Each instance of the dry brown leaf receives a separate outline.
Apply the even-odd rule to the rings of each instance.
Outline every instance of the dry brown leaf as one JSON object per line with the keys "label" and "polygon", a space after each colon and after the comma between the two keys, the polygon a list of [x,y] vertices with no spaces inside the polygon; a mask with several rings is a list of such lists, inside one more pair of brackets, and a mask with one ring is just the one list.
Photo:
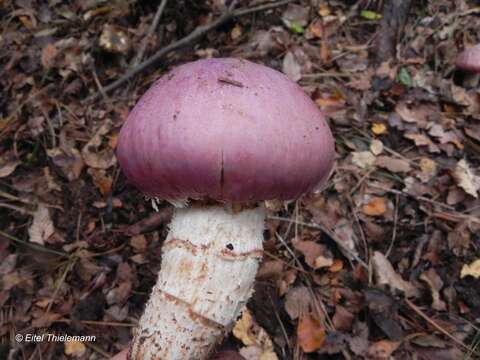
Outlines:
{"label": "dry brown leaf", "polygon": [[352,325],[353,321],[355,318],[354,314],[353,314],[344,307],[339,305],[338,304],[335,308],[335,313],[332,319],[334,325],[336,329],[341,331],[345,331],[347,332],[351,330]]}
{"label": "dry brown leaf", "polygon": [[7,291],[11,289],[19,284],[24,280],[21,275],[16,271],[14,271],[2,276],[1,281],[1,290],[3,291]]}
{"label": "dry brown leaf", "polygon": [[433,160],[429,158],[425,157],[422,157],[419,163],[421,171],[417,176],[421,181],[425,183],[429,181],[431,178],[437,174],[437,163]]}
{"label": "dry brown leaf", "polygon": [[50,217],[49,210],[44,204],[40,203],[35,211],[34,216],[33,222],[29,229],[30,242],[39,244],[44,245],[46,240],[54,233],[55,229],[52,221]]}
{"label": "dry brown leaf", "polygon": [[376,276],[377,283],[381,285],[387,285],[391,288],[399,290],[405,293],[406,297],[417,297],[419,294],[418,290],[410,283],[402,279],[400,275],[396,273],[393,267],[386,257],[380,252],[376,251],[372,259],[373,268]]}
{"label": "dry brown leaf", "polygon": [[406,133],[405,132],[404,137],[408,139],[413,140],[416,146],[428,146],[429,152],[433,153],[437,153],[441,151],[440,150],[437,145],[433,143],[431,139],[423,134],[417,133]]}
{"label": "dry brown leaf", "polygon": [[300,318],[297,329],[297,334],[299,346],[301,347],[304,352],[309,353],[317,350],[321,348],[325,341],[326,334],[324,329],[319,321],[311,314],[305,314]]}
{"label": "dry brown leaf", "polygon": [[106,195],[106,194],[110,193],[112,186],[113,182],[113,178],[111,176],[107,175],[105,170],[101,169],[99,169],[89,168],[87,172],[91,175],[94,185],[98,188],[102,195]]}
{"label": "dry brown leaf", "polygon": [[376,360],[386,360],[390,359],[391,354],[398,348],[401,343],[399,342],[387,340],[381,340],[376,342],[369,346],[368,353],[369,359]]}
{"label": "dry brown leaf", "polygon": [[41,60],[42,66],[46,69],[48,69],[54,66],[55,59],[58,53],[58,49],[54,46],[56,45],[50,43],[50,44],[46,45],[42,50],[41,56]]}
{"label": "dry brown leaf", "polygon": [[82,342],[74,340],[70,340],[72,341],[66,341],[64,344],[64,353],[68,356],[76,357],[80,357],[83,356],[86,350],[86,347]]}
{"label": "dry brown leaf", "polygon": [[313,241],[308,241],[296,240],[292,242],[295,249],[302,253],[305,257],[305,261],[311,268],[316,269],[323,267],[327,267],[333,264],[333,257],[332,255],[325,246],[326,245],[319,244]]}
{"label": "dry brown leaf", "polygon": [[376,161],[375,164],[380,167],[388,170],[395,173],[405,173],[410,171],[411,169],[410,165],[408,161],[403,159],[397,159],[392,157],[384,156],[379,156]]}
{"label": "dry brown leaf", "polygon": [[132,246],[135,250],[142,251],[146,249],[147,247],[147,241],[145,236],[141,234],[139,235],[133,236],[130,240],[130,246]]}
{"label": "dry brown leaf", "polygon": [[[266,331],[255,322],[251,314],[247,309],[242,313],[242,317],[234,324],[233,333],[236,338],[242,341],[248,348],[252,347],[257,348],[262,351],[254,351],[250,350],[246,352],[252,354],[247,357],[253,360],[277,360],[277,357],[273,350],[273,343]],[[240,355],[244,356],[244,352],[240,351]]]}
{"label": "dry brown leaf", "polygon": [[62,314],[60,314],[51,312],[49,313],[44,313],[39,317],[33,320],[31,324],[32,328],[46,328],[50,327],[53,322],[61,318],[62,318]]}
{"label": "dry brown leaf", "polygon": [[370,151],[362,151],[360,152],[352,152],[352,163],[357,166],[361,168],[368,168],[375,164],[376,158]]}
{"label": "dry brown leaf", "polygon": [[480,188],[480,177],[475,175],[468,164],[464,158],[458,162],[453,174],[456,181],[459,186],[468,194],[478,199],[478,192]]}
{"label": "dry brown leaf", "polygon": [[52,158],[53,163],[57,166],[60,167],[66,177],[71,181],[75,180],[79,178],[83,168],[85,164],[79,151],[75,148],[65,148],[55,148],[47,150],[47,155]]}
{"label": "dry brown leaf", "polygon": [[238,339],[245,345],[247,346],[256,344],[256,340],[255,335],[252,330],[254,326],[253,318],[249,311],[247,310],[242,313],[241,318],[236,322],[233,328],[233,335]]}
{"label": "dry brown leaf", "polygon": [[480,259],[476,260],[470,264],[464,264],[461,270],[460,278],[463,278],[467,276],[471,276],[475,278],[480,278]]}
{"label": "dry brown leaf", "polygon": [[369,148],[373,155],[374,154],[376,156],[380,155],[383,151],[384,147],[382,141],[375,139],[371,141],[371,143]]}
{"label": "dry brown leaf", "polygon": [[355,244],[356,244],[355,235],[353,229],[352,223],[346,219],[341,219],[334,227],[333,231],[337,237],[338,241],[340,241],[344,248],[348,249],[350,253],[343,251],[345,250],[340,249],[346,257],[352,256],[350,254],[358,255]]}
{"label": "dry brown leaf", "polygon": [[368,202],[368,203],[364,205],[362,209],[364,214],[371,216],[380,216],[384,215],[387,209],[387,203],[385,198],[377,197],[372,197]]}
{"label": "dry brown leaf", "polygon": [[296,59],[294,54],[290,51],[288,52],[287,52],[283,60],[282,70],[291,80],[296,82],[297,81],[301,79],[302,75],[301,70],[301,66]]}
{"label": "dry brown leaf", "polygon": [[446,304],[440,297],[440,292],[443,287],[443,282],[442,280],[433,267],[431,267],[420,275],[420,279],[426,282],[429,286],[431,290],[432,296],[432,308],[438,311],[443,311],[447,310]]}
{"label": "dry brown leaf", "polygon": [[0,159],[0,178],[6,177],[13,173],[17,167],[20,163],[19,161],[13,158],[6,159],[9,157],[4,155],[3,155]]}
{"label": "dry brown leaf", "polygon": [[112,126],[112,122],[110,119],[106,119],[89,142],[83,147],[81,152],[84,160],[86,164],[90,167],[98,169],[106,169],[116,164],[116,159],[115,155],[113,151],[109,146],[102,150],[98,150],[101,145],[103,136],[107,134],[110,130]]}
{"label": "dry brown leaf", "polygon": [[395,108],[395,112],[400,116],[403,121],[410,123],[416,123],[419,127],[424,128],[427,124],[427,116],[431,113],[430,109],[418,107],[413,107],[411,110],[407,105],[407,104],[403,102],[399,102]]}
{"label": "dry brown leaf", "polygon": [[285,309],[288,314],[292,320],[297,319],[300,315],[308,312],[310,308],[312,300],[311,295],[309,291],[306,287],[302,286],[298,286],[290,289],[287,294],[285,300]]}
{"label": "dry brown leaf", "polygon": [[237,26],[236,24],[232,30],[231,29],[230,36],[232,40],[236,40],[240,38],[242,36],[243,32],[241,26],[237,24]]}

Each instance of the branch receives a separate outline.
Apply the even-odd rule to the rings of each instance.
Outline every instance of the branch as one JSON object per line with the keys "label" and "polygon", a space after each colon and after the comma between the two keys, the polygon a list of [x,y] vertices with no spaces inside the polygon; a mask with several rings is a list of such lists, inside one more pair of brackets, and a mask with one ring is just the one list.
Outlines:
{"label": "branch", "polygon": [[[193,42],[198,40],[210,31],[216,28],[235,17],[241,16],[282,6],[294,1],[292,0],[283,0],[270,4],[262,5],[255,7],[244,9],[232,10],[230,9],[209,24],[203,26],[199,26],[189,34],[183,38],[166,46],[159,50],[149,58],[135,67],[129,70],[122,76],[118,79],[103,88],[104,93],[108,93],[120,87],[126,82],[156,63],[165,56],[171,52],[186,46]],[[93,101],[98,99],[102,95],[98,92],[93,95],[84,101]]]}
{"label": "branch", "polygon": [[158,8],[148,32],[143,41],[139,50],[137,54],[132,62],[132,67],[135,68],[141,61],[146,50],[148,43],[150,39],[153,35],[155,31],[158,26],[159,22],[164,10],[168,0],[162,0]]}

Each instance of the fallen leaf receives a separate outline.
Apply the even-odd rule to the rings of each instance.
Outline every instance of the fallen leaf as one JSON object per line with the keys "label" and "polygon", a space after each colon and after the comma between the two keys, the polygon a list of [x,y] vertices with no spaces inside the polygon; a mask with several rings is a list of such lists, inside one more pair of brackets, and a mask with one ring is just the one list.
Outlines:
{"label": "fallen leaf", "polygon": [[376,158],[370,151],[362,151],[360,152],[352,152],[352,163],[357,166],[365,169],[370,167],[375,164]]}
{"label": "fallen leaf", "polygon": [[5,160],[5,161],[0,159],[0,178],[6,177],[13,173],[17,167],[20,163],[20,162],[14,159]]}
{"label": "fallen leaf", "polygon": [[104,27],[99,39],[99,43],[102,48],[107,51],[110,52],[122,54],[126,54],[130,48],[130,44],[129,39],[126,32],[117,27],[107,24]]}
{"label": "fallen leaf", "polygon": [[395,106],[395,111],[402,119],[404,121],[408,123],[414,123],[418,124],[423,129],[427,124],[427,116],[431,111],[431,109],[421,108],[417,107],[409,108],[405,102],[400,102]]}
{"label": "fallen leaf", "polygon": [[10,254],[4,258],[3,259],[0,263],[0,276],[6,275],[14,270],[17,263],[17,259],[18,255],[16,254]]}
{"label": "fallen leaf", "polygon": [[288,314],[292,320],[298,319],[300,315],[308,312],[311,305],[312,300],[311,295],[307,287],[302,286],[298,286],[290,289],[287,293],[285,299],[285,309]]}
{"label": "fallen leaf", "polygon": [[459,186],[468,194],[478,199],[478,192],[480,188],[480,177],[475,175],[468,164],[465,159],[461,159],[457,164],[453,174],[456,181]]}
{"label": "fallen leaf", "polygon": [[297,329],[297,334],[299,346],[301,347],[304,352],[309,353],[317,350],[321,348],[325,341],[326,335],[325,331],[320,322],[311,314],[306,314],[300,318]]}
{"label": "fallen leaf", "polygon": [[333,273],[334,273],[338,272],[342,270],[344,265],[342,260],[340,259],[334,259],[333,263],[329,268],[328,270]]}
{"label": "fallen leaf", "polygon": [[386,213],[387,208],[387,204],[385,198],[377,197],[372,197],[368,202],[368,203],[364,205],[362,209],[364,214],[371,216],[381,216]]}
{"label": "fallen leaf", "polygon": [[46,328],[50,327],[53,322],[61,318],[62,318],[62,314],[60,314],[51,312],[49,313],[44,313],[39,317],[32,320],[31,325],[34,328]]}
{"label": "fallen leaf", "polygon": [[106,169],[116,164],[116,158],[114,153],[112,149],[108,147],[100,151],[99,148],[102,143],[102,137],[107,134],[110,130],[112,126],[112,121],[108,119],[104,121],[90,141],[83,147],[81,152],[83,159],[88,166],[97,169]]}
{"label": "fallen leaf", "polygon": [[334,325],[336,329],[341,331],[345,331],[347,332],[351,330],[352,324],[355,317],[353,314],[344,307],[339,305],[338,304],[335,308],[335,313],[332,319]]}
{"label": "fallen leaf", "polygon": [[382,14],[380,14],[376,12],[368,10],[363,10],[360,12],[360,16],[368,20],[378,20],[382,19]]}
{"label": "fallen leaf", "polygon": [[81,342],[79,341],[73,340],[71,341],[66,341],[64,344],[64,353],[68,356],[79,357],[83,356],[86,350],[86,346]]}
{"label": "fallen leaf", "polygon": [[303,254],[305,258],[305,261],[311,268],[316,269],[323,267],[327,267],[333,264],[333,258],[332,254],[328,250],[325,245],[319,244],[313,241],[308,241],[296,240],[292,242],[294,248]]}
{"label": "fallen leaf", "polygon": [[231,31],[230,36],[232,40],[236,40],[240,38],[242,35],[242,30],[241,26],[237,24]]}
{"label": "fallen leaf", "polygon": [[255,334],[253,333],[252,329],[254,325],[252,316],[248,310],[247,310],[242,313],[241,318],[236,322],[233,328],[233,335],[238,339],[245,345],[247,346],[256,344]]}
{"label": "fallen leaf", "polygon": [[418,290],[410,283],[402,279],[400,275],[396,273],[393,267],[386,257],[380,252],[375,251],[372,260],[373,267],[376,277],[377,283],[383,285],[387,285],[391,288],[399,290],[405,293],[406,297],[417,297],[419,294]]}
{"label": "fallen leaf", "polygon": [[387,340],[381,340],[376,342],[369,346],[368,353],[369,359],[376,360],[388,360],[393,352],[399,348],[400,342]]}
{"label": "fallen leaf", "polygon": [[302,75],[301,70],[301,66],[296,59],[294,55],[290,50],[289,52],[287,52],[283,60],[282,70],[292,81],[296,82],[301,79]]}
{"label": "fallen leaf", "polygon": [[233,333],[236,338],[242,341],[243,344],[249,348],[253,347],[253,349],[242,351],[242,348],[239,353],[247,359],[258,360],[277,360],[277,356],[273,350],[273,343],[267,332],[254,321],[251,314],[247,309],[242,313],[242,317],[234,324]]}
{"label": "fallen leaf", "polygon": [[44,69],[48,69],[54,66],[55,59],[58,53],[58,49],[56,48],[54,44],[51,43],[47,45],[42,49],[41,58],[41,62]]}
{"label": "fallen leaf", "polygon": [[421,181],[425,183],[429,181],[431,178],[437,174],[437,163],[433,160],[426,157],[422,157],[419,163],[421,171],[417,176]]}
{"label": "fallen leaf", "polygon": [[106,194],[110,193],[112,186],[113,182],[113,178],[111,176],[107,175],[105,170],[101,169],[89,168],[87,172],[91,175],[94,185],[98,188],[102,195],[106,195]]}
{"label": "fallen leaf", "polygon": [[460,277],[461,278],[463,278],[467,276],[471,276],[475,278],[480,278],[480,259],[478,259],[469,264],[464,264],[461,270]]}
{"label": "fallen leaf", "polygon": [[382,123],[373,122],[371,129],[374,134],[377,135],[381,135],[385,133],[386,133],[387,129],[386,125]]}
{"label": "fallen leaf", "polygon": [[52,221],[50,217],[49,210],[46,206],[40,203],[35,211],[34,216],[33,222],[29,229],[30,242],[39,244],[44,245],[46,240],[54,233],[55,229]]}
{"label": "fallen leaf", "polygon": [[[275,353],[271,350],[266,351],[259,346],[255,345],[251,345],[251,346],[244,347],[239,350],[239,356],[241,359],[250,360],[278,360],[278,358]],[[234,357],[230,358],[224,358],[227,360],[235,359]]]}
{"label": "fallen leaf", "polygon": [[66,146],[62,148],[55,148],[47,150],[47,154],[52,160],[54,164],[60,168],[69,181],[75,180],[79,178],[83,168],[85,164],[80,153],[77,149],[72,147],[68,149]]}
{"label": "fallen leaf", "polygon": [[146,249],[147,247],[147,241],[145,236],[140,234],[140,235],[133,236],[130,240],[130,246],[132,246],[135,250],[142,251]]}
{"label": "fallen leaf", "polygon": [[454,188],[449,189],[447,196],[446,203],[449,205],[455,205],[463,201],[464,201],[467,196],[465,192],[461,189],[456,187]]}
{"label": "fallen leaf", "polygon": [[445,348],[446,344],[443,340],[433,335],[425,334],[426,335],[422,335],[416,336],[412,339],[410,341],[415,344],[424,347],[426,347]]}
{"label": "fallen leaf", "polygon": [[371,141],[371,143],[369,148],[373,155],[374,154],[376,156],[380,155],[383,151],[384,146],[383,145],[382,141],[375,139]]}
{"label": "fallen leaf", "polygon": [[433,153],[437,153],[441,151],[440,150],[438,146],[432,142],[432,140],[428,137],[423,134],[417,133],[406,133],[405,132],[404,137],[408,139],[413,140],[416,146],[428,146],[429,152]]}
{"label": "fallen leaf", "polygon": [[352,225],[350,221],[346,219],[342,219],[334,227],[333,231],[336,235],[338,240],[340,241],[344,248],[349,250],[349,252],[345,252],[344,250],[340,249],[344,254],[347,258],[351,256],[350,254],[358,255],[355,244],[356,244],[355,236]]}
{"label": "fallen leaf", "polygon": [[432,266],[426,271],[420,275],[420,279],[424,281],[429,285],[432,295],[432,308],[438,311],[447,311],[446,303],[440,298],[440,292],[443,287],[443,281]]}
{"label": "fallen leaf", "polygon": [[379,167],[384,168],[392,172],[397,173],[405,173],[410,171],[411,169],[409,162],[407,160],[394,158],[393,157],[383,156],[379,156],[376,160],[375,164]]}

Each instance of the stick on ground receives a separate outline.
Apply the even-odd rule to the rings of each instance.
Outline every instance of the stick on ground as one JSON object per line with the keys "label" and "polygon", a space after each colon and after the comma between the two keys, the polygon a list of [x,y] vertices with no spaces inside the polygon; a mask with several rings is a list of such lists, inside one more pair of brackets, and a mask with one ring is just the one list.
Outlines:
{"label": "stick on ground", "polygon": [[[230,9],[210,23],[204,26],[199,26],[188,35],[183,38],[160,49],[149,58],[135,67],[129,70],[121,77],[103,88],[104,93],[108,93],[118,88],[137,75],[155,64],[167,54],[190,44],[200,39],[207,33],[223,24],[232,18],[271,9],[285,5],[293,1],[294,0],[284,0],[273,3],[250,8],[234,10]],[[86,99],[87,102],[96,100],[102,95],[98,92]]]}

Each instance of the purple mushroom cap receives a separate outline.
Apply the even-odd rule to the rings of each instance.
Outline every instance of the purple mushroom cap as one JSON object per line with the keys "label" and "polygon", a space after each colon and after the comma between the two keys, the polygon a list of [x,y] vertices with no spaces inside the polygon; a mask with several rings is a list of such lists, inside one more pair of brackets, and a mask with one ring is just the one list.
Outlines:
{"label": "purple mushroom cap", "polygon": [[457,67],[463,70],[474,72],[480,72],[480,44],[467,48],[457,57],[456,64]]}
{"label": "purple mushroom cap", "polygon": [[117,154],[121,166],[127,178],[146,195],[164,199],[207,198],[222,201],[241,202],[274,199],[294,199],[325,182],[332,169],[335,154],[333,137],[324,117],[315,104],[298,85],[276,70],[241,59],[220,58],[196,61],[179,66],[161,78],[143,95],[130,114],[120,133]]}

